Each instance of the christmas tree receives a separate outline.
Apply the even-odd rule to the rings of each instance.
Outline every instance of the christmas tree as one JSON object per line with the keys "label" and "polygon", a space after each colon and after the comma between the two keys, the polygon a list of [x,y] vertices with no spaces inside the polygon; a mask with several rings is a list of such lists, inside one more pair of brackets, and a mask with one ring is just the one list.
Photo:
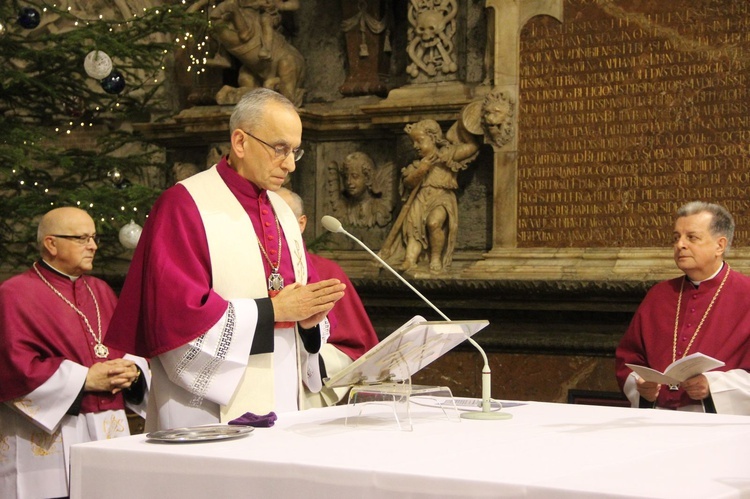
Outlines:
{"label": "christmas tree", "polygon": [[163,87],[173,53],[188,41],[195,44],[195,33],[205,33],[206,17],[200,13],[190,14],[184,4],[134,8],[141,2],[10,0],[0,3],[0,234],[0,268],[7,270],[26,265],[37,257],[36,230],[39,216],[56,206],[78,206],[88,211],[95,221],[102,240],[97,257],[97,271],[114,266],[125,250],[118,232],[132,220],[141,226],[154,200],[165,186],[167,167],[160,149],[141,143],[130,125],[135,122],[155,121],[173,113],[174,107]]}

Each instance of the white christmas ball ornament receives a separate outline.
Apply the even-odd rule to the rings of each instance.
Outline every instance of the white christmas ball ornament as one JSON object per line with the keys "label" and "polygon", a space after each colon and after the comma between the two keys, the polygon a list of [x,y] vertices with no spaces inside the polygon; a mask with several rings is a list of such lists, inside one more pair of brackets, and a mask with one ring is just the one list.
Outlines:
{"label": "white christmas ball ornament", "polygon": [[113,66],[111,58],[105,53],[101,51],[95,50],[88,53],[84,61],[84,68],[89,77],[100,80],[108,76],[112,72]]}
{"label": "white christmas ball ornament", "polygon": [[119,240],[123,247],[130,249],[134,249],[137,245],[142,232],[142,228],[132,220],[120,229],[119,234]]}

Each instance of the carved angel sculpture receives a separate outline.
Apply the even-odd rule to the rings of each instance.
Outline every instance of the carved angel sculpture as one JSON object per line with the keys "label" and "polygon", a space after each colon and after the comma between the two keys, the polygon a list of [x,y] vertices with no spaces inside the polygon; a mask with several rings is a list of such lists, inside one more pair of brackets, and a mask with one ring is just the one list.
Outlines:
{"label": "carved angel sculpture", "polygon": [[[381,251],[383,258],[403,258],[400,269],[407,271],[415,267],[422,255],[428,256],[430,273],[438,273],[450,267],[455,247],[458,227],[458,207],[455,191],[458,187],[457,176],[477,156],[479,148],[478,137],[467,129],[464,123],[468,108],[472,115],[476,114],[478,106],[470,103],[462,112],[462,116],[444,135],[437,121],[428,119],[407,125],[405,129],[420,157],[402,169],[403,188],[410,193]],[[471,122],[477,121],[476,116],[471,116]]]}
{"label": "carved angel sculpture", "polygon": [[329,166],[328,196],[329,210],[346,225],[353,227],[378,228],[386,227],[390,222],[392,217],[391,213],[393,208],[392,191],[394,168],[391,162],[377,167],[369,156],[363,152],[358,151],[347,155],[340,167],[336,162],[332,162]]}

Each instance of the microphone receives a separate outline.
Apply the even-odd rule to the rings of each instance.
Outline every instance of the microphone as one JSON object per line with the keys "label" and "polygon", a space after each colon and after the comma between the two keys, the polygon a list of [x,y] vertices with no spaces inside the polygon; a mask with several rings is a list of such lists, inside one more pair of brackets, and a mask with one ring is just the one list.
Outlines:
{"label": "microphone", "polygon": [[[482,408],[481,412],[462,412],[461,417],[469,419],[494,420],[509,419],[513,416],[503,412],[491,411],[491,372],[487,356],[482,347],[471,337],[467,335],[467,340],[479,351],[482,357],[484,364],[482,371]],[[327,215],[322,217],[321,222],[325,229],[333,233],[343,233],[357,243],[379,262],[382,266],[388,270],[427,304],[445,320],[450,322],[449,318],[419,291],[407,281],[386,262],[361,241],[344,229],[340,221],[334,217]]]}

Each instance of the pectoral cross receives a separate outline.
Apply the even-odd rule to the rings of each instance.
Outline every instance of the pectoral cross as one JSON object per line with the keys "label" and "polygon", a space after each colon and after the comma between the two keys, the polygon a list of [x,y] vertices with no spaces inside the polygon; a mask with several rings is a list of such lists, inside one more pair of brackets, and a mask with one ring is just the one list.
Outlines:
{"label": "pectoral cross", "polygon": [[284,280],[282,276],[278,273],[278,269],[272,269],[272,271],[268,278],[268,287],[269,291],[275,291],[274,295],[281,291],[284,286]]}

